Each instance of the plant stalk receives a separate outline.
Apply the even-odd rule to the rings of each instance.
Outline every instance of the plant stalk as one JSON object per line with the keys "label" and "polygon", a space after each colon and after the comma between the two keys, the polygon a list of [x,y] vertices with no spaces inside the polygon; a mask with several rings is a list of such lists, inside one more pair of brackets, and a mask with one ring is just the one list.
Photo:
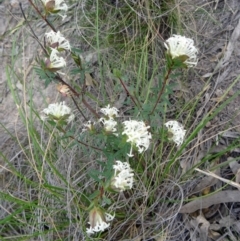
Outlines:
{"label": "plant stalk", "polygon": [[158,104],[165,89],[165,87],[169,78],[169,74],[170,75],[172,70],[172,66],[170,66],[164,78],[163,84],[161,89],[158,95],[157,101],[156,102],[152,110],[149,115],[152,115],[154,112],[156,108],[157,104]]}

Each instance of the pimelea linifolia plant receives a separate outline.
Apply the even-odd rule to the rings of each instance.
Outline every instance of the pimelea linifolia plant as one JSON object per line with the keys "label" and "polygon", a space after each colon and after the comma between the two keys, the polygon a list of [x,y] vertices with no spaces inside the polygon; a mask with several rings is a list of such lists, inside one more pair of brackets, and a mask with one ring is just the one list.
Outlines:
{"label": "pimelea linifolia plant", "polygon": [[[111,197],[111,193],[119,193],[126,192],[134,188],[134,180],[135,172],[133,163],[147,152],[151,152],[151,143],[155,141],[156,135],[153,135],[151,125],[151,115],[155,112],[168,83],[171,74],[175,69],[191,68],[197,65],[197,50],[192,39],[178,35],[174,35],[165,41],[164,45],[166,49],[166,65],[164,69],[164,76],[155,103],[150,103],[152,107],[148,114],[149,120],[141,119],[141,115],[129,118],[128,116],[120,115],[120,110],[108,103],[97,112],[95,107],[91,106],[67,81],[66,74],[64,71],[68,63],[63,52],[69,52],[75,64],[80,67],[81,63],[81,59],[67,38],[48,21],[48,17],[54,15],[58,15],[62,17],[62,22],[66,17],[68,9],[67,1],[61,0],[41,0],[43,5],[43,10],[35,5],[31,0],[29,2],[51,29],[45,33],[45,44],[40,46],[43,48],[43,54],[38,60],[39,65],[38,72],[39,76],[48,84],[52,82],[58,82],[58,91],[66,97],[72,98],[74,105],[83,117],[82,131],[80,135],[87,135],[92,136],[95,140],[99,139],[105,143],[99,147],[91,146],[75,137],[71,135],[71,138],[76,138],[76,141],[91,148],[95,148],[103,158],[101,162],[101,169],[93,170],[89,175],[94,179],[95,183],[92,188],[97,189],[88,193],[88,206],[80,208],[89,213],[89,221],[86,225],[85,229],[87,235],[94,235],[110,228],[118,210],[108,210],[108,207],[118,200],[109,200],[106,196]],[[75,116],[72,110],[63,102],[51,104],[41,112],[41,117],[45,124],[56,125],[60,132],[66,133],[70,124],[75,125]],[[176,120],[170,120],[163,124],[162,129],[166,128],[167,137],[168,141],[175,143],[178,148],[184,141],[186,131],[183,126]],[[79,98],[80,96],[83,104],[92,114],[91,118],[87,118],[80,109],[75,98]],[[141,112],[141,104],[135,102],[134,98],[131,96],[136,108]],[[122,79],[121,83],[125,91],[129,93]],[[102,205],[104,201],[106,205]]]}

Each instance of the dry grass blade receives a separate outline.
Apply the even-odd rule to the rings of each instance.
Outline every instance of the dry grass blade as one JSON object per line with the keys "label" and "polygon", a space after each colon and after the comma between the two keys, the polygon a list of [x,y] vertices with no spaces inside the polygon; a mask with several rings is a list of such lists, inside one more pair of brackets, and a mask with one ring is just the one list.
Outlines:
{"label": "dry grass blade", "polygon": [[239,189],[240,191],[240,184],[237,183],[227,179],[221,177],[213,173],[208,171],[208,172],[203,171],[197,168],[195,168],[195,170],[204,174],[210,176],[214,177],[222,181],[235,187]]}
{"label": "dry grass blade", "polygon": [[201,209],[210,207],[211,205],[223,203],[234,202],[239,202],[240,198],[240,192],[238,191],[221,191],[210,196],[202,197],[189,203],[185,205],[181,208],[180,213],[192,213],[196,211]]}

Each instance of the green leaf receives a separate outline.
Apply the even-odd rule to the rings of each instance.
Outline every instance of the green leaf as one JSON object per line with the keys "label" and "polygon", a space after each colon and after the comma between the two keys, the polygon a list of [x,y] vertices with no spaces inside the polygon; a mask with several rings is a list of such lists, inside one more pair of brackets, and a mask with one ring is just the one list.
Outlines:
{"label": "green leaf", "polygon": [[103,203],[104,201],[107,205],[111,205],[112,204],[112,200],[108,198],[105,196],[103,196]]}
{"label": "green leaf", "polygon": [[100,191],[98,190],[94,191],[89,197],[89,199],[93,200],[94,199],[98,196],[100,195]]}
{"label": "green leaf", "polygon": [[98,182],[101,182],[101,178],[100,180],[99,176],[102,176],[102,172],[95,170],[89,170],[88,173],[89,176],[94,180]]}

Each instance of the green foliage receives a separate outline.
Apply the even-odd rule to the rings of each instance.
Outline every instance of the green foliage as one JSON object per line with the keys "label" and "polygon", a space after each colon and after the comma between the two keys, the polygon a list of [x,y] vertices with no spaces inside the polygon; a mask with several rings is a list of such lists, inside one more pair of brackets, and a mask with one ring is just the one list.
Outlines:
{"label": "green foliage", "polygon": [[[179,160],[183,159],[185,154],[192,150],[199,133],[232,101],[239,96],[238,92],[219,104],[199,119],[199,123],[193,123],[199,102],[203,92],[188,102],[183,97],[176,97],[175,90],[186,68],[187,54],[173,59],[168,51],[165,55],[162,43],[165,32],[179,28],[180,23],[174,7],[175,1],[110,1],[98,0],[81,3],[72,0],[77,14],[81,5],[81,34],[77,43],[86,41],[88,51],[96,52],[98,61],[86,64],[81,56],[86,52],[79,48],[73,48],[68,53],[61,51],[61,56],[68,59],[67,73],[59,81],[60,75],[45,68],[44,53],[38,60],[39,65],[33,68],[46,87],[54,82],[66,82],[69,88],[68,96],[61,97],[72,99],[76,116],[74,122],[67,123],[68,113],[58,118],[50,113],[46,122],[39,121],[40,117],[38,110],[33,103],[31,90],[25,90],[29,96],[29,104],[25,106],[15,89],[15,81],[20,77],[7,67],[8,84],[18,109],[20,118],[24,124],[26,138],[23,143],[5,127],[3,128],[20,147],[22,156],[21,164],[0,152],[9,175],[9,188],[0,192],[1,199],[9,205],[0,222],[1,240],[28,240],[32,239],[51,240],[78,240],[91,239],[85,234],[90,210],[94,207],[99,207],[104,212],[110,211],[116,213],[116,223],[110,227],[114,230],[108,236],[107,232],[95,235],[97,241],[110,239],[123,240],[134,229],[136,220],[157,220],[156,227],[144,229],[152,236],[157,236],[156,232],[163,233],[169,223],[158,226],[165,217],[158,218],[154,211],[163,209],[175,214],[171,205],[180,203],[182,198],[175,198],[176,188],[168,192],[167,179],[180,185],[194,176],[194,167],[208,165],[210,161],[225,154],[239,146],[239,138],[226,148],[215,154],[208,154],[182,175]],[[127,134],[123,135],[123,122],[127,120],[143,121],[151,136],[149,147],[141,153],[135,139],[131,142]],[[115,169],[116,161],[130,164],[134,178],[134,188],[114,189],[113,184],[120,171]],[[172,141],[173,135],[163,124],[169,119],[181,120],[186,128],[192,126],[183,143],[177,147]],[[119,117],[110,117],[99,111],[99,107],[103,107],[109,104],[112,108],[117,103],[120,109]],[[116,123],[116,131],[111,131],[100,121],[102,116],[105,120],[113,119]],[[98,88],[90,83],[86,86],[85,74],[94,72]],[[88,120],[95,122],[90,129],[83,130],[83,124]],[[55,24],[55,16],[47,16],[51,24]],[[134,133],[144,139],[139,130]],[[74,95],[74,91],[81,93],[80,96]],[[80,83],[72,80],[80,79]],[[130,231],[124,229],[128,226]]]}
{"label": "green foliage", "polygon": [[39,67],[35,66],[34,69],[36,73],[39,77],[40,79],[44,81],[45,87],[46,87],[55,80],[56,75],[55,74],[55,73],[48,71],[50,70],[43,69]]}

